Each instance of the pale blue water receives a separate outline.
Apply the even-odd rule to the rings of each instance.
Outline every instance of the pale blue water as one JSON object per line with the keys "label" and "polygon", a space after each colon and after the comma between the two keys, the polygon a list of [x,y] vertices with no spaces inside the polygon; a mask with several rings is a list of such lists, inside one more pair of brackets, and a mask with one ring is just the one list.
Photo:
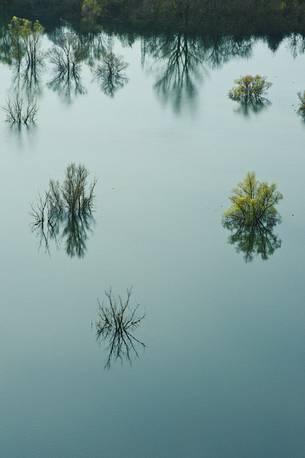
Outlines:
{"label": "pale blue water", "polygon": [[[87,92],[67,102],[45,85],[53,74],[49,63],[43,71],[37,127],[19,134],[9,128],[1,114],[0,173],[2,195],[0,237],[1,242],[0,385],[1,422],[0,427],[1,456],[8,458],[198,458],[303,458],[305,454],[304,435],[305,420],[304,309],[305,232],[304,153],[305,124],[296,112],[297,92],[304,89],[305,55],[293,57],[286,39],[273,53],[264,41],[257,41],[246,57],[234,57],[216,69],[203,62],[198,67],[194,97],[185,94],[177,100],[169,90],[163,96],[153,88],[167,60],[159,62],[148,56],[141,63],[141,39],[130,46],[113,37],[114,49],[129,65],[126,72],[129,82],[111,98],[101,91],[88,66],[82,65],[82,80]],[[67,257],[63,245],[47,254],[31,230],[31,205],[47,187],[50,178],[63,179],[66,167],[70,162],[83,163],[97,180],[94,220],[84,259]],[[256,257],[250,264],[228,242],[229,233],[222,226],[221,220],[232,189],[250,171],[255,171],[259,179],[276,183],[284,198],[279,207],[283,222],[275,229],[283,244],[266,262]],[[109,371],[104,369],[106,348],[96,342],[94,326],[98,311],[97,300],[110,285],[118,295],[133,285],[135,299],[146,316],[134,334],[148,346],[131,365],[114,363]],[[245,117],[227,96],[235,78],[248,73],[261,73],[274,83],[269,94],[272,104],[259,113]],[[12,72],[6,65],[0,65],[0,101],[4,104],[11,86]],[[52,46],[45,37],[44,49]]]}

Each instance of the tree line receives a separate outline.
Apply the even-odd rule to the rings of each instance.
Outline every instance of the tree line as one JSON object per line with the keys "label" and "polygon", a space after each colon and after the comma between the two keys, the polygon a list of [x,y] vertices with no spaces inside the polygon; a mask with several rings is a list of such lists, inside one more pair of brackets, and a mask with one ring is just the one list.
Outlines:
{"label": "tree line", "polygon": [[13,16],[24,17],[34,20],[39,19],[47,27],[55,27],[61,20],[68,20],[83,26],[92,27],[96,24],[106,24],[131,30],[186,32],[199,34],[209,32],[214,33],[218,31],[225,34],[263,34],[274,35],[294,32],[305,33],[305,0],[0,0],[0,12],[2,18],[9,19]]}

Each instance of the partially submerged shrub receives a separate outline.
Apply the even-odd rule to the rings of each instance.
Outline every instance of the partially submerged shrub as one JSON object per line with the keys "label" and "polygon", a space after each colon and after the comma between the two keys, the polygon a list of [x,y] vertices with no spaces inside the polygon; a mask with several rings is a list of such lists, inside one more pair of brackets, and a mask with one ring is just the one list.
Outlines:
{"label": "partially submerged shrub", "polygon": [[252,103],[262,103],[266,100],[264,96],[272,85],[273,84],[267,81],[266,77],[259,75],[253,76],[247,75],[240,78],[235,81],[236,85],[237,86],[233,87],[229,93],[229,97],[234,101],[238,101],[245,104]]}
{"label": "partially submerged shrub", "polygon": [[283,197],[281,193],[277,191],[276,184],[261,183],[256,178],[255,173],[248,173],[243,182],[239,183],[233,191],[233,195],[230,199],[233,204],[225,213],[225,218],[231,220],[237,221],[247,226],[259,224],[263,221],[271,224],[278,216],[276,206]]}
{"label": "partially submerged shrub", "polygon": [[81,62],[85,57],[84,48],[78,35],[70,29],[64,28],[56,30],[53,36],[54,45],[47,54],[54,67],[54,75],[48,85],[51,89],[60,94],[66,102],[71,102],[73,94],[76,95],[83,95],[86,91],[81,81]]}
{"label": "partially submerged shrub", "polygon": [[299,106],[298,110],[301,115],[305,117],[305,91],[302,93],[298,93],[299,102]]}
{"label": "partially submerged shrub", "polygon": [[32,207],[32,226],[35,231],[39,230],[41,240],[45,245],[47,251],[49,251],[49,242],[52,240],[58,245],[61,238],[66,241],[66,252],[71,257],[76,256],[83,257],[86,250],[86,242],[91,225],[94,220],[92,216],[94,201],[94,191],[96,184],[95,180],[91,183],[88,182],[89,172],[84,166],[80,165],[70,164],[67,168],[65,180],[62,185],[59,181],[50,180],[49,189],[45,192],[44,197],[40,197],[37,204]]}
{"label": "partially submerged shrub", "polygon": [[31,124],[35,124],[36,117],[38,110],[38,106],[35,100],[26,99],[22,98],[18,93],[16,96],[7,100],[6,106],[3,107],[3,109],[6,114],[6,119],[9,124],[18,126],[19,128],[23,125],[28,126]]}
{"label": "partially submerged shrub", "polygon": [[237,245],[237,250],[242,251],[245,255],[245,260],[249,261],[253,259],[254,254],[259,254],[263,259],[267,259],[275,250],[281,246],[281,242],[273,232],[274,227],[281,221],[276,206],[283,197],[281,193],[277,191],[276,185],[258,182],[254,173],[248,173],[244,181],[240,183],[233,191],[231,198],[232,206],[225,212],[223,222],[224,226],[232,232],[230,239],[230,243]]}
{"label": "partially submerged shrub", "polygon": [[120,360],[122,364],[125,359],[131,364],[133,356],[139,357],[137,346],[145,347],[145,344],[138,339],[130,332],[140,325],[145,315],[137,315],[138,305],[131,306],[130,302],[132,294],[132,289],[127,290],[127,297],[123,301],[122,296],[114,297],[111,290],[105,292],[107,303],[99,303],[99,308],[98,319],[96,322],[96,334],[98,340],[108,343],[108,355],[106,361],[105,368],[110,368],[112,361]]}
{"label": "partially submerged shrub", "polygon": [[36,65],[40,57],[40,42],[44,29],[38,20],[33,22],[27,19],[21,18],[14,16],[9,25],[9,32],[11,40],[11,50],[12,56],[17,62],[21,63],[21,61],[25,56],[26,65],[32,67]]}

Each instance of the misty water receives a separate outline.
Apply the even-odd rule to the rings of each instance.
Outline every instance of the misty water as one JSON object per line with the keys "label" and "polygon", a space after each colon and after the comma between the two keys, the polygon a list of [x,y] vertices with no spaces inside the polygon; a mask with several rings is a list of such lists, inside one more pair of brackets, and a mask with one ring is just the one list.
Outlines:
{"label": "misty water", "polygon": [[[57,72],[47,53],[55,45],[52,33],[42,38],[43,61],[31,89],[39,105],[35,126],[10,127],[1,111],[0,135],[1,225],[0,403],[2,412],[0,427],[1,456],[8,458],[58,457],[63,458],[259,458],[303,458],[305,454],[304,432],[305,422],[304,306],[305,234],[304,151],[305,123],[297,111],[297,93],[304,90],[305,56],[301,37],[287,37],[278,43],[252,38],[207,43],[183,37],[127,37],[100,35],[85,37],[74,35],[87,50],[69,84],[53,82]],[[260,180],[275,183],[284,197],[278,207],[282,222],[274,230],[280,243],[266,259],[254,253],[251,259],[230,240],[230,233],[221,223],[233,187],[251,170]],[[96,179],[93,216],[70,250],[64,226],[59,228],[58,238],[47,245],[39,232],[32,229],[32,208],[48,187],[50,178],[63,182],[68,164],[83,164],[90,173],[89,180]],[[138,314],[146,316],[132,332],[136,349],[107,364],[111,342],[97,340],[96,327],[100,303],[111,286],[114,296],[125,298],[127,288],[133,287],[132,304],[139,304]],[[268,95],[270,102],[259,110],[244,110],[227,95],[239,75],[260,73],[273,83]],[[110,49],[126,63],[120,79],[109,88],[95,73],[104,49]],[[0,68],[0,99],[2,107],[16,91],[16,84],[25,91],[24,74],[17,83],[15,68],[2,61]]]}

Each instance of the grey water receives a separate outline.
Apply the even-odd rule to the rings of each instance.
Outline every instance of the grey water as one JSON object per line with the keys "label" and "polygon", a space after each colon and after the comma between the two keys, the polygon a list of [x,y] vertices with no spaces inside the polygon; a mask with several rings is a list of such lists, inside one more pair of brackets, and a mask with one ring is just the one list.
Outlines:
{"label": "grey water", "polygon": [[[186,74],[175,67],[175,39],[164,44],[161,38],[138,37],[133,41],[103,33],[78,68],[80,74],[66,86],[54,83],[54,64],[45,56],[34,89],[39,107],[35,126],[18,130],[5,122],[5,113],[1,111],[0,134],[1,225],[0,394],[0,455],[6,458],[260,458],[304,458],[305,413],[304,305],[305,301],[305,204],[304,181],[305,159],[305,123],[297,112],[297,93],[304,90],[305,55],[292,48],[292,37],[287,37],[273,50],[264,39],[248,39],[241,44],[228,39],[222,49],[207,49],[194,39],[189,43],[190,59]],[[84,164],[96,182],[93,218],[86,229],[85,246],[81,251],[67,252],[67,239],[63,236],[47,248],[38,233],[33,230],[31,208],[48,187],[50,179],[63,181],[68,164]],[[229,234],[222,224],[222,216],[228,205],[232,189],[251,170],[261,181],[274,182],[284,197],[278,208],[283,222],[274,229],[282,244],[266,259],[254,254],[252,261],[245,263],[245,253],[229,241]],[[114,295],[125,297],[127,288],[133,287],[132,301],[139,304],[139,313],[145,316],[133,335],[146,346],[138,345],[129,358],[113,359],[109,368],[105,366],[110,348],[108,342],[97,340],[95,325],[98,315],[98,303],[111,286]],[[258,112],[245,112],[227,95],[235,80],[243,74],[265,74],[273,84],[268,95],[270,102]],[[113,90],[101,85],[94,71],[100,57],[88,56],[97,46],[108,46],[127,63],[123,79]],[[13,67],[3,62],[0,66],[0,99],[2,107],[13,93],[16,82]],[[54,44],[54,36],[45,34],[42,49],[45,54]]]}

